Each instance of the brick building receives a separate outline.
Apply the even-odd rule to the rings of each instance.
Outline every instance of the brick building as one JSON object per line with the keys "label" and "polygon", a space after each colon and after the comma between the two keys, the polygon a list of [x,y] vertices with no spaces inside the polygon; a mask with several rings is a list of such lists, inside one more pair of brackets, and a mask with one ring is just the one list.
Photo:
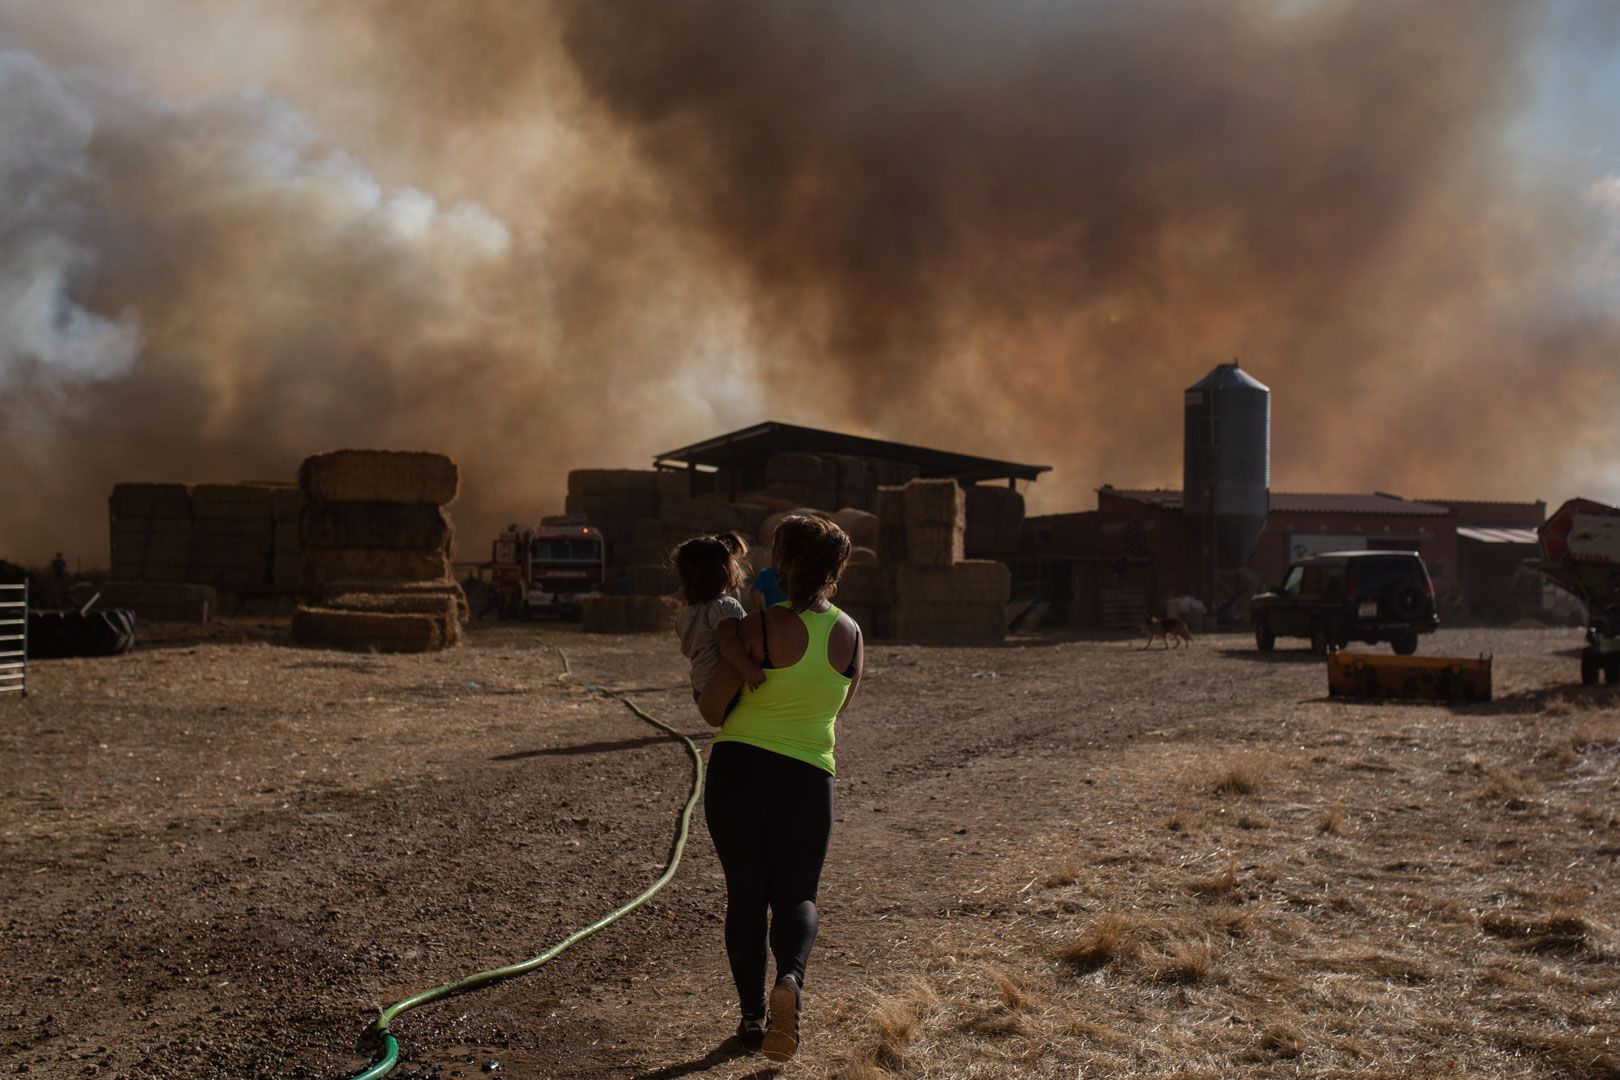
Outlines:
{"label": "brick building", "polygon": [[[1423,556],[1444,605],[1456,612],[1506,619],[1534,602],[1518,571],[1519,562],[1534,551],[1534,528],[1545,515],[1544,503],[1487,503],[1450,500],[1411,500],[1387,493],[1271,493],[1267,524],[1246,567],[1224,567],[1229,585],[1220,605],[1228,618],[1243,619],[1247,596],[1281,580],[1289,562],[1312,554],[1340,550],[1415,550]],[[1106,485],[1098,491],[1097,510],[1027,518],[1023,549],[1014,564],[1015,591],[1039,595],[1051,602],[1071,626],[1133,629],[1147,614],[1163,612],[1170,597],[1199,593],[1206,548],[1199,524],[1185,517],[1180,491],[1119,489]]]}

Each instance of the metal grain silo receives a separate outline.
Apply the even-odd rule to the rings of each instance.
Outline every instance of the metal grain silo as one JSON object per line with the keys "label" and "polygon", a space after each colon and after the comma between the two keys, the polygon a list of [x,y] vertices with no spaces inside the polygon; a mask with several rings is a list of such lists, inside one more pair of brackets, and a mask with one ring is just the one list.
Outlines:
{"label": "metal grain silo", "polygon": [[1242,371],[1236,361],[1219,365],[1185,392],[1184,487],[1183,505],[1190,527],[1234,566],[1245,565],[1265,525],[1269,501],[1270,391],[1266,386]]}

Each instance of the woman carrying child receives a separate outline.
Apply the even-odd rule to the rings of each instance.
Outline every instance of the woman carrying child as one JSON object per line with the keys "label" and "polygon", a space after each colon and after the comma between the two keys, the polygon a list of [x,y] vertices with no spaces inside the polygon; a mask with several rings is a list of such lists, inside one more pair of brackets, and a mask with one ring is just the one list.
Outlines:
{"label": "woman carrying child", "polygon": [[[787,600],[746,617],[736,628],[743,657],[733,661],[731,643],[715,634],[727,663],[718,665],[697,699],[706,722],[721,728],[710,755],[704,815],[727,881],[725,941],[742,1013],[738,1036],[747,1045],[760,1045],[771,1060],[787,1061],[798,1047],[800,994],[819,919],[815,901],[833,819],[834,727],[859,683],[863,661],[862,634],[857,624],[830,602],[852,549],[850,539],[836,524],[818,517],[790,516],[776,529],[772,553]],[[776,978],[767,1003],[765,988],[767,941],[776,965]]]}

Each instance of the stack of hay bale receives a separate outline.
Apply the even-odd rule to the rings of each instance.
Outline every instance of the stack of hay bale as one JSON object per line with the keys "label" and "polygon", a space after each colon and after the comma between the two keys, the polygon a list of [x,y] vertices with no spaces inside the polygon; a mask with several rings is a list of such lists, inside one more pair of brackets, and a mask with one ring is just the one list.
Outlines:
{"label": "stack of hay bale", "polygon": [[198,484],[192,488],[192,524],[185,581],[210,585],[223,589],[270,586],[276,535],[276,489],[265,485],[235,484]]}
{"label": "stack of hay bale", "polygon": [[299,482],[306,502],[299,524],[303,592],[310,602],[296,609],[293,625],[295,639],[303,643],[408,652],[442,649],[458,643],[467,600],[450,573],[449,553],[454,534],[445,508],[459,493],[459,471],[452,459],[433,453],[345,450],[308,458],[300,469]]}
{"label": "stack of hay bale", "polygon": [[836,601],[873,635],[923,643],[1000,641],[1004,637],[1011,578],[1007,565],[991,560],[965,560],[963,551],[966,522],[965,492],[954,480],[914,480],[902,487],[886,486],[877,489],[879,562],[852,563],[846,570]]}
{"label": "stack of hay bale", "polygon": [[[670,551],[683,540],[694,535],[735,531],[751,535],[770,512],[768,507],[752,502],[730,502],[716,495],[689,495],[689,478],[684,472],[613,469],[583,469],[570,472],[565,516],[544,519],[543,524],[588,524],[600,530],[606,546],[608,562],[605,590],[614,596],[658,598],[675,593],[678,583],[669,560]],[[629,614],[636,607],[620,605],[610,617],[607,605],[599,605],[598,623],[608,632],[629,632],[636,629]],[[666,620],[659,604],[642,604],[644,630],[662,629]]]}
{"label": "stack of hay bale", "polygon": [[192,490],[189,485],[174,483],[121,483],[114,486],[109,501],[111,575],[114,580],[130,582],[185,582],[191,542],[192,516]]}

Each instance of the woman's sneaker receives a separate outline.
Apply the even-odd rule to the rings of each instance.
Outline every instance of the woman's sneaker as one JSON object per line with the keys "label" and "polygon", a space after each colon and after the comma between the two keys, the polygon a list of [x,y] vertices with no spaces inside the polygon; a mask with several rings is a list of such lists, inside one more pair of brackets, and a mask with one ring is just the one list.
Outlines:
{"label": "woman's sneaker", "polygon": [[765,1056],[772,1061],[785,1062],[795,1054],[799,1040],[799,1017],[800,995],[798,986],[791,976],[777,982],[769,996],[769,1024],[763,1040],[762,1047]]}
{"label": "woman's sneaker", "polygon": [[763,1017],[745,1017],[739,1022],[736,1037],[745,1048],[755,1051],[761,1047],[767,1031],[766,1022]]}

